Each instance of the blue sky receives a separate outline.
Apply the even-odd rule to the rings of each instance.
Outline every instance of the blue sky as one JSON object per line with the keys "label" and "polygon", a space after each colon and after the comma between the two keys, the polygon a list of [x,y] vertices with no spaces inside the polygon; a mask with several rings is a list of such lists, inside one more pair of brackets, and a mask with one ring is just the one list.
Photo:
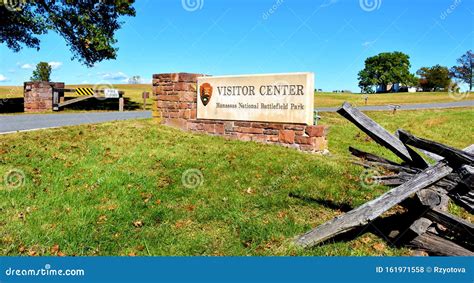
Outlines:
{"label": "blue sky", "polygon": [[191,72],[215,75],[293,72],[314,72],[316,77],[315,87],[328,91],[343,89],[357,91],[357,73],[363,68],[365,59],[381,52],[402,51],[411,56],[412,72],[423,66],[441,65],[452,66],[458,57],[470,49],[474,50],[474,0],[468,0],[159,0],[137,0],[135,7],[137,11],[136,18],[125,17],[123,27],[117,34],[119,52],[116,60],[102,62],[90,69],[71,59],[71,55],[63,39],[52,32],[42,37],[41,50],[27,49],[15,53],[0,45],[0,85],[17,85],[30,78],[33,66],[40,61],[52,62],[54,69],[51,80],[67,82],[67,84],[108,82],[112,84],[125,83],[130,76],[139,75],[147,82],[151,81],[152,73]]}

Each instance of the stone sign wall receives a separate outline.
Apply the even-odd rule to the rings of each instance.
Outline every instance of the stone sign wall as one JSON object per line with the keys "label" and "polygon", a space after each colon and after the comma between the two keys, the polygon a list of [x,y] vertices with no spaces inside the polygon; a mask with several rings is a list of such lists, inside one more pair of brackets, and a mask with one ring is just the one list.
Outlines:
{"label": "stone sign wall", "polygon": [[327,127],[320,125],[317,126],[293,123],[265,122],[210,119],[198,119],[198,90],[197,83],[198,77],[204,77],[200,74],[178,73],[168,73],[166,74],[157,74],[153,76],[153,117],[160,120],[163,124],[179,128],[185,130],[223,136],[228,138],[237,139],[245,141],[253,141],[272,144],[277,144],[309,152],[324,152],[327,148]]}
{"label": "stone sign wall", "polygon": [[24,82],[24,112],[48,112],[53,110],[53,88],[64,88],[64,83],[46,82]]}

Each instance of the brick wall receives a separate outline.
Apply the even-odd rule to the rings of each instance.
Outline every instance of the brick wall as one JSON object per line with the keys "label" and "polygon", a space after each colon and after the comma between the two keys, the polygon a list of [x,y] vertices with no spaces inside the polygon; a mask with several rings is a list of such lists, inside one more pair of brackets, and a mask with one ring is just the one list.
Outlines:
{"label": "brick wall", "polygon": [[264,122],[216,120],[197,120],[197,77],[204,76],[200,74],[178,73],[171,73],[169,74],[157,74],[153,76],[153,117],[160,120],[163,124],[194,132],[198,132],[238,139],[244,141],[253,141],[265,143],[281,145],[309,152],[322,152],[327,150],[327,127],[319,125],[317,126],[309,126],[301,124],[295,124]]}
{"label": "brick wall", "polygon": [[64,83],[46,82],[24,82],[24,112],[45,112],[52,111],[53,107],[53,88],[64,88]]}

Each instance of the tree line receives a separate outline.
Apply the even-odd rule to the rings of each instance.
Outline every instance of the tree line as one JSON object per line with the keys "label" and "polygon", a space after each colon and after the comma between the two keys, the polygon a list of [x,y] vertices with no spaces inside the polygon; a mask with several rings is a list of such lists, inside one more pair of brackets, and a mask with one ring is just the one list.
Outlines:
{"label": "tree line", "polygon": [[421,68],[414,74],[410,73],[410,56],[401,52],[386,52],[370,57],[365,60],[365,68],[358,73],[359,86],[363,93],[384,92],[390,91],[390,86],[397,85],[405,87],[415,87],[419,90],[426,91],[447,91],[460,92],[459,83],[466,83],[472,92],[473,82],[474,53],[470,50],[457,59],[457,64],[449,68],[438,64],[434,66]]}

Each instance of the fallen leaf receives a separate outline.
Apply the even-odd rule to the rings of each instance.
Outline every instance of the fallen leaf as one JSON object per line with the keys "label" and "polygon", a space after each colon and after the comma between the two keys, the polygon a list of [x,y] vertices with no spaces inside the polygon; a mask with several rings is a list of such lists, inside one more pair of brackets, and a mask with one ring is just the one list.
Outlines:
{"label": "fallen leaf", "polygon": [[113,204],[111,206],[110,204],[107,208],[107,210],[112,211],[117,209],[117,205]]}
{"label": "fallen leaf", "polygon": [[380,251],[380,252],[385,250],[386,248],[385,244],[381,243],[377,243],[372,246],[375,250]]}
{"label": "fallen leaf", "polygon": [[133,224],[134,227],[139,228],[143,226],[143,222],[141,221],[134,221]]}
{"label": "fallen leaf", "polygon": [[186,226],[192,223],[192,220],[188,219],[186,220],[180,220],[175,223],[175,227],[177,228],[181,228]]}
{"label": "fallen leaf", "polygon": [[18,249],[19,254],[20,253],[24,253],[26,251],[26,247],[24,245],[20,245]]}
{"label": "fallen leaf", "polygon": [[51,254],[55,255],[58,254],[59,250],[60,252],[60,248],[59,245],[55,244],[57,245],[52,246],[50,250]]}
{"label": "fallen leaf", "polygon": [[189,205],[185,207],[187,209],[185,210],[191,211],[195,211],[193,210],[197,207],[194,205]]}
{"label": "fallen leaf", "polygon": [[278,218],[281,218],[279,219],[286,217],[287,216],[287,212],[283,211],[280,211],[278,214]]}
{"label": "fallen leaf", "polygon": [[365,244],[367,244],[371,242],[373,240],[371,238],[366,236],[366,237],[361,238],[361,241]]}
{"label": "fallen leaf", "polygon": [[139,195],[141,195],[142,199],[144,202],[144,203],[148,203],[152,197],[152,194],[150,193],[145,193],[143,192]]}
{"label": "fallen leaf", "polygon": [[106,215],[103,215],[99,216],[99,218],[97,222],[97,224],[102,224],[106,222],[107,221],[107,217]]}

